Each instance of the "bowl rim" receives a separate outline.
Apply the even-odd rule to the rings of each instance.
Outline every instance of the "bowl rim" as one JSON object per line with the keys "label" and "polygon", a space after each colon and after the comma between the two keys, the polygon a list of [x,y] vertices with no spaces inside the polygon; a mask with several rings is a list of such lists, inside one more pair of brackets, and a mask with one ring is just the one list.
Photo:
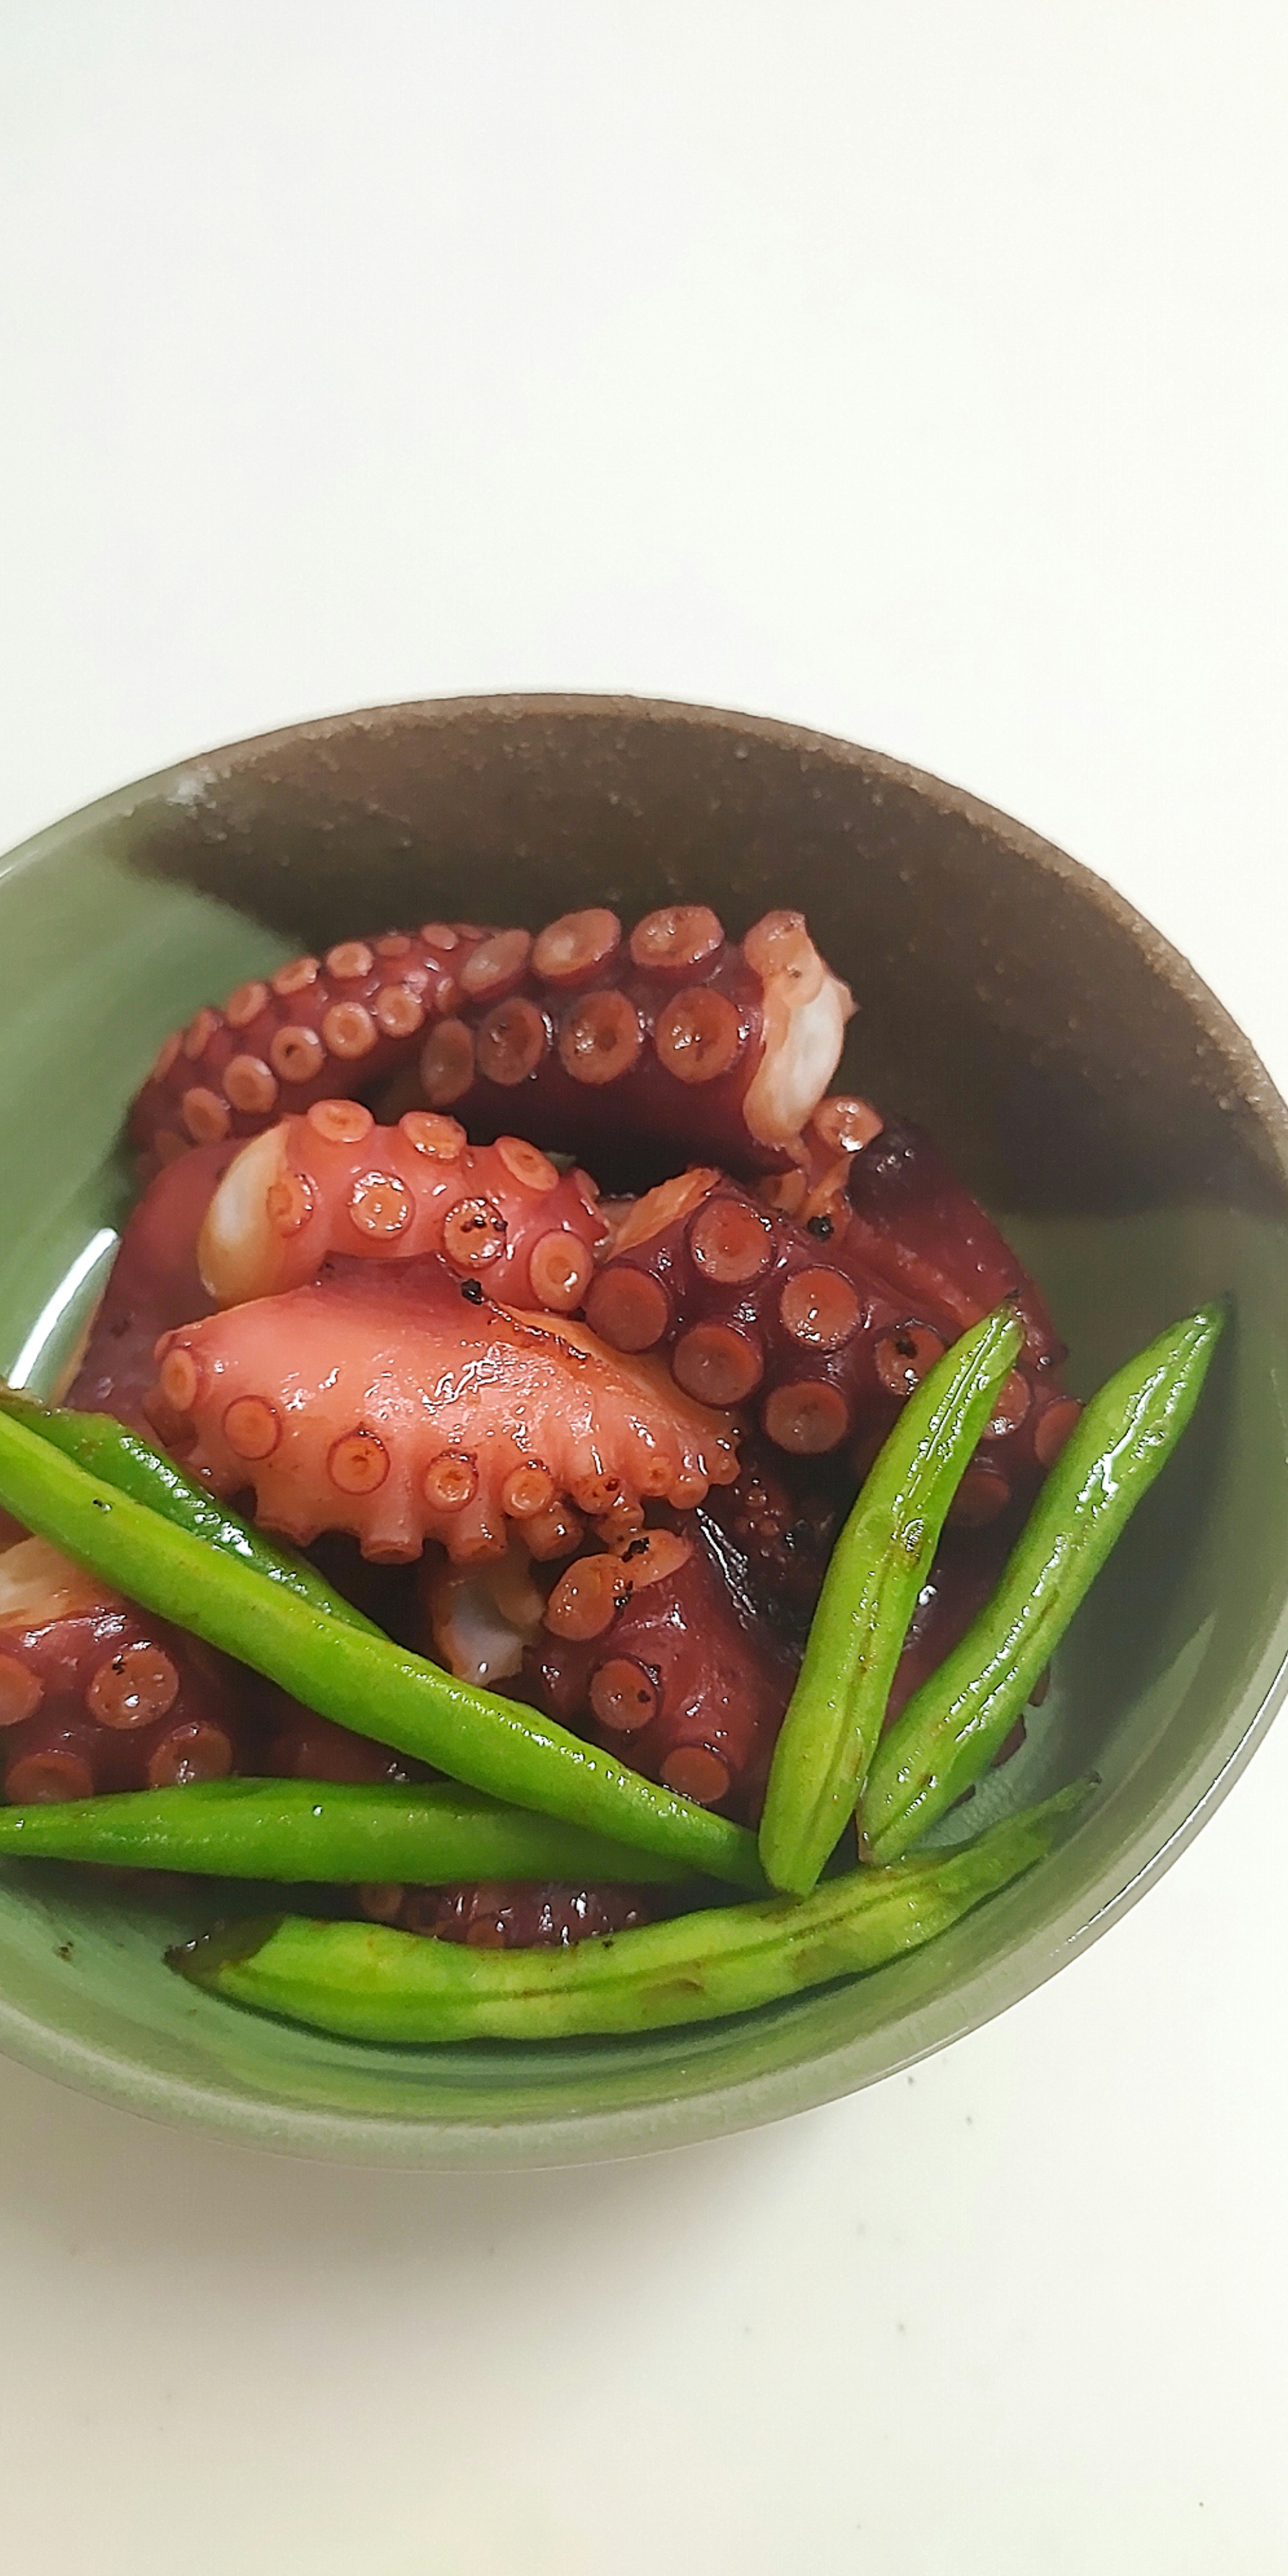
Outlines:
{"label": "bowl rim", "polygon": [[[852,2067],[853,2040],[801,2063],[654,2103],[499,2122],[338,2112],[264,2099],[240,2099],[185,2076],[144,2068],[122,2050],[71,2037],[0,1996],[0,2051],[38,2073],[140,2115],[239,2144],[312,2159],[399,2169],[508,2170],[616,2160],[738,2132],[821,2106],[896,2075],[1019,2002],[1098,1940],[1157,1883],[1207,1823],[1256,1751],[1288,1691],[1288,1653],[1267,1682],[1250,1684],[1180,1794],[1188,1803],[1179,1818],[1158,1814],[1101,1870],[1096,1886],[1058,1915],[1045,1932],[907,2014],[904,2045],[878,2073]],[[1183,954],[1115,888],[1041,835],[968,791],[892,756],[795,723],[687,701],[580,692],[517,692],[396,701],[308,719],[188,756],[59,817],[0,857],[0,885],[58,852],[69,840],[161,801],[182,802],[276,750],[322,744],[354,732],[443,730],[471,715],[517,722],[563,717],[676,723],[814,758],[911,791],[934,812],[968,822],[1043,874],[1076,888],[1127,938],[1195,1020],[1223,1061],[1229,1085],[1249,1110],[1288,1183],[1288,1108],[1248,1038]]]}

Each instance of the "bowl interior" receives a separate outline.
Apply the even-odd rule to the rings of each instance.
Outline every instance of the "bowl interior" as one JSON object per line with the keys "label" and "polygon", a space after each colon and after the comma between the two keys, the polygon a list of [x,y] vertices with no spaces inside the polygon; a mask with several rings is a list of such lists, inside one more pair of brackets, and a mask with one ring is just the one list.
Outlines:
{"label": "bowl interior", "polygon": [[591,900],[634,913],[673,898],[712,902],[736,932],[772,903],[797,902],[858,997],[845,1079],[930,1124],[1028,1256],[1052,1297],[1081,1390],[1199,1298],[1231,1293],[1235,1318],[1184,1456],[1150,1496],[1074,1628],[1025,1752],[978,1793],[978,1822],[1094,1766],[1104,1787],[1045,1867],[926,1949],[878,1975],[706,2030],[573,2046],[373,2050],[271,2025],[193,1992],[161,1964],[165,1943],[235,1904],[234,1895],[119,1894],[70,1872],[11,1866],[0,1875],[0,2044],[34,2064],[149,2111],[300,2151],[403,2162],[548,2161],[624,2152],[746,2124],[856,2088],[969,2027],[1035,1985],[1136,1895],[1196,1827],[1268,1720],[1287,1646],[1288,1473],[1283,1415],[1288,1353],[1284,1112],[1246,1044],[1176,954],[1087,872],[968,797],[871,754],[751,719],[629,702],[503,700],[393,709],[306,727],[187,764],[57,826],[0,869],[0,1368],[30,1384],[51,1385],[102,1279],[132,1183],[116,1144],[122,1110],[164,1035],[197,1005],[304,946],[443,914],[529,923]]}

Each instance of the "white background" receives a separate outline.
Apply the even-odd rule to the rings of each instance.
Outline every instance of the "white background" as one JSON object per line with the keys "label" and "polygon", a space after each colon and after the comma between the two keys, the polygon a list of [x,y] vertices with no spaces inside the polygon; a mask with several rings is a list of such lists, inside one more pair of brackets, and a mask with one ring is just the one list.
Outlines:
{"label": "white background", "polygon": [[[118,782],[207,744],[336,707],[432,692],[571,686],[688,696],[798,718],[918,760],[1024,817],[1116,881],[1192,956],[1287,1083],[1283,809],[1285,22],[1279,0],[946,0],[341,6],[306,0],[8,0],[0,13],[0,241],[8,300],[1,395],[0,846]],[[415,2178],[295,2166],[160,2131],[0,2068],[0,2445],[4,2563],[40,2576],[511,2576],[851,2576],[1277,2576],[1282,2567],[1286,1721],[1197,1846],[1131,1919],[1039,1996],[904,2081],[770,2132],[629,2167],[509,2179]]]}

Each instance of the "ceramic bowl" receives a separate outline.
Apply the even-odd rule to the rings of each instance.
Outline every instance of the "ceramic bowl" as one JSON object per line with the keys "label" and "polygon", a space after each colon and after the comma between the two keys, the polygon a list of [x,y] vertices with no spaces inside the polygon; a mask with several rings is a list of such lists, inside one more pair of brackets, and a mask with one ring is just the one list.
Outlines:
{"label": "ceramic bowl", "polygon": [[873,1975],[717,2026],[602,2043],[381,2051],[275,2025],[201,1996],[162,1965],[165,1943],[193,1928],[201,1903],[25,1865],[0,1878],[0,2046],[33,2067],[146,2113],[289,2152],[396,2164],[551,2163],[626,2154],[755,2124],[863,2087],[974,2027],[1041,1983],[1144,1893],[1210,1813],[1271,1719],[1288,1647],[1288,1467],[1277,1391],[1288,1373],[1288,1116],[1248,1044],[1182,959],[1110,889],[1048,844],[960,791],[868,751],[784,726],[689,706],[583,698],[505,699],[408,705],[316,722],[189,761],[54,826],[0,868],[0,1368],[49,1386],[102,1276],[131,1185],[117,1142],[122,1112],[164,1034],[197,1005],[299,950],[400,922],[455,915],[531,924],[591,901],[634,915],[673,898],[711,902],[738,933],[766,906],[797,903],[858,998],[844,1080],[929,1124],[1039,1273],[1073,1350],[1072,1382],[1084,1391],[1180,1311],[1229,1291],[1235,1318],[1185,1452],[1144,1504],[1058,1658],[1055,1685],[1024,1752],[980,1793],[980,1818],[1096,1766],[1104,1785],[1068,1840],[1041,1868],[924,1950]]}

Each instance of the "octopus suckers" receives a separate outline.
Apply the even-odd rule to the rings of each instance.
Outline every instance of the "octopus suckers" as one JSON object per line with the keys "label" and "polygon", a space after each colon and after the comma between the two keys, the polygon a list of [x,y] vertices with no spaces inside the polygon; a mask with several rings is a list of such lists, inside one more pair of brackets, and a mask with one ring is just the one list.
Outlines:
{"label": "octopus suckers", "polygon": [[101,1663],[94,1672],[84,1697],[88,1711],[98,1721],[114,1729],[148,1725],[168,1712],[179,1692],[179,1673],[171,1660],[160,1648],[142,1643],[124,1648]]}
{"label": "octopus suckers", "polygon": [[575,1082],[598,1087],[617,1080],[633,1066],[642,1049],[644,1034],[638,1012],[627,996],[611,987],[590,993],[568,1011],[559,1029],[558,1054],[564,1069]]}
{"label": "octopus suckers", "polygon": [[366,1495],[378,1489],[389,1474],[389,1456],[384,1444],[375,1433],[364,1427],[358,1427],[335,1442],[328,1453],[327,1466],[330,1477],[339,1491],[356,1496]]}

